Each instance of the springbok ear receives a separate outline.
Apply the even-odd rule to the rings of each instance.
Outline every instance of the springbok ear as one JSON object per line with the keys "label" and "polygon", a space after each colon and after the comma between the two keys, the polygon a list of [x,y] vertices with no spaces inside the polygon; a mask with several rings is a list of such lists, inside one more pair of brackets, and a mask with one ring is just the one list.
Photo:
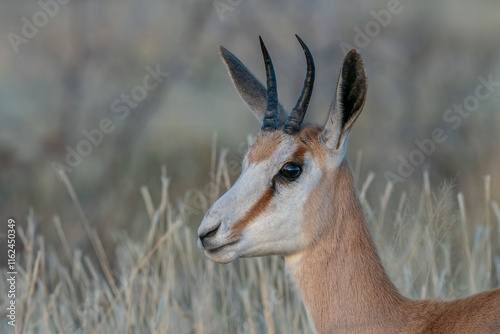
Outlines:
{"label": "springbok ear", "polygon": [[[219,45],[219,53],[226,66],[234,84],[241,97],[250,109],[262,124],[266,108],[266,89],[237,57],[221,45]],[[288,115],[282,106],[278,103],[279,122],[279,126],[281,126],[286,122]]]}
{"label": "springbok ear", "polygon": [[336,92],[331,105],[328,119],[323,131],[319,135],[320,142],[329,150],[341,150],[341,161],[345,154],[347,139],[350,129],[362,110],[366,99],[367,89],[367,78],[362,58],[356,50],[351,49],[344,58],[337,85]]}

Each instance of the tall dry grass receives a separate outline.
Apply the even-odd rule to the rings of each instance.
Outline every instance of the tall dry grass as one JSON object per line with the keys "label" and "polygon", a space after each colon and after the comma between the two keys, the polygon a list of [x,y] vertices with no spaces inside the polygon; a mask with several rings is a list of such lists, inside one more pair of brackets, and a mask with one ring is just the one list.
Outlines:
{"label": "tall dry grass", "polygon": [[[300,298],[283,267],[283,259],[278,256],[252,259],[240,259],[229,265],[215,264],[203,257],[196,247],[196,233],[186,225],[185,200],[175,203],[168,195],[169,180],[164,167],[161,177],[161,197],[154,200],[146,186],[140,190],[149,218],[143,225],[147,232],[143,240],[134,240],[124,231],[115,231],[115,256],[106,253],[98,235],[89,222],[68,179],[62,175],[65,184],[95,253],[92,257],[78,249],[71,249],[66,239],[63,225],[58,217],[54,217],[54,225],[65,253],[57,254],[52,246],[45,244],[43,235],[37,235],[34,213],[29,212],[26,229],[18,228],[17,233],[25,251],[17,257],[17,325],[14,333],[311,333],[306,313]],[[423,186],[413,194],[396,193],[392,185],[388,184],[379,201],[371,204],[366,197],[375,174],[371,173],[359,185],[361,198],[369,224],[387,270],[402,293],[413,298],[455,298],[497,286],[500,282],[500,211],[498,203],[490,198],[490,178],[485,177],[485,209],[472,218],[465,209],[466,199],[460,192],[456,197],[450,185],[436,186],[429,183],[429,174],[425,170]],[[225,188],[229,179],[225,158],[212,165],[216,176],[213,186]],[[5,333],[14,332],[6,320],[7,299],[2,295],[0,305],[0,332]],[[5,280],[0,280],[0,291],[6,291]],[[63,256],[71,265],[62,265]],[[359,174],[359,158],[354,173]],[[109,264],[110,257],[116,258],[115,263]],[[1,268],[3,278],[7,269]]]}

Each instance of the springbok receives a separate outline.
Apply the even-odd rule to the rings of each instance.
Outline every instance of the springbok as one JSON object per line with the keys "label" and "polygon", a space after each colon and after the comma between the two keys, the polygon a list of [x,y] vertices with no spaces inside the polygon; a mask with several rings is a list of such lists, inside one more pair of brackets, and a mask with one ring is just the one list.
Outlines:
{"label": "springbok", "polygon": [[304,51],[307,63],[307,73],[301,96],[289,116],[278,102],[275,75],[272,62],[264,43],[260,40],[266,68],[267,90],[233,54],[223,47],[219,47],[220,54],[239,93],[248,106],[262,123],[261,131],[256,137],[242,163],[242,173],[232,188],[208,210],[198,230],[198,245],[209,259],[219,263],[228,263],[238,258],[271,255],[285,256],[286,267],[295,281],[305,303],[310,319],[317,333],[500,333],[500,289],[476,294],[467,298],[450,301],[430,300],[411,300],[401,295],[390,280],[383,267],[365,220],[349,166],[344,158],[349,131],[363,109],[367,91],[367,78],[361,56],[354,50],[349,51],[344,58],[327,122],[324,127],[301,126],[311,96],[315,73],[313,58],[305,43],[297,36]]}

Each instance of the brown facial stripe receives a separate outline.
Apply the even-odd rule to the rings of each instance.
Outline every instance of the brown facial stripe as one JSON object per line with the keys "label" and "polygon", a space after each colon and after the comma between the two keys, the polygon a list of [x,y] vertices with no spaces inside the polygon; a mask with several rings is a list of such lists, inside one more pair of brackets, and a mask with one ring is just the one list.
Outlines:
{"label": "brown facial stripe", "polygon": [[306,154],[308,150],[306,146],[302,145],[298,147],[292,155],[291,157],[293,161],[304,161],[305,159],[305,154]]}
{"label": "brown facial stripe", "polygon": [[251,221],[255,220],[260,214],[264,212],[274,195],[274,192],[272,188],[269,188],[257,202],[246,212],[245,216],[238,220],[235,224],[231,229],[231,233],[233,237],[237,237],[241,236],[243,230],[249,225]]}
{"label": "brown facial stripe", "polygon": [[298,134],[297,141],[299,145],[301,144],[306,146],[308,151],[319,163],[321,168],[325,167],[326,158],[324,149],[321,146],[318,140],[318,136],[322,129],[315,127],[306,127]]}

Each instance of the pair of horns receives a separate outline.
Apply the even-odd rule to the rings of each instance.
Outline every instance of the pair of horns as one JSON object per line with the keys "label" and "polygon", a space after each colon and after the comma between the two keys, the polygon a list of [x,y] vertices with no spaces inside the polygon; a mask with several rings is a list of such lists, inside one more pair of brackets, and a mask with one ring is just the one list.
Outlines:
{"label": "pair of horns", "polygon": [[[288,134],[293,134],[299,131],[311,98],[315,75],[315,70],[313,58],[307,46],[298,35],[295,35],[304,50],[307,64],[307,72],[302,91],[300,96],[295,106],[289,116],[284,126],[283,131]],[[261,37],[259,37],[261,47],[264,59],[266,70],[267,91],[266,95],[267,99],[266,103],[266,107],[261,130],[264,131],[273,131],[279,128],[278,115],[278,100],[276,78],[272,61]]]}

